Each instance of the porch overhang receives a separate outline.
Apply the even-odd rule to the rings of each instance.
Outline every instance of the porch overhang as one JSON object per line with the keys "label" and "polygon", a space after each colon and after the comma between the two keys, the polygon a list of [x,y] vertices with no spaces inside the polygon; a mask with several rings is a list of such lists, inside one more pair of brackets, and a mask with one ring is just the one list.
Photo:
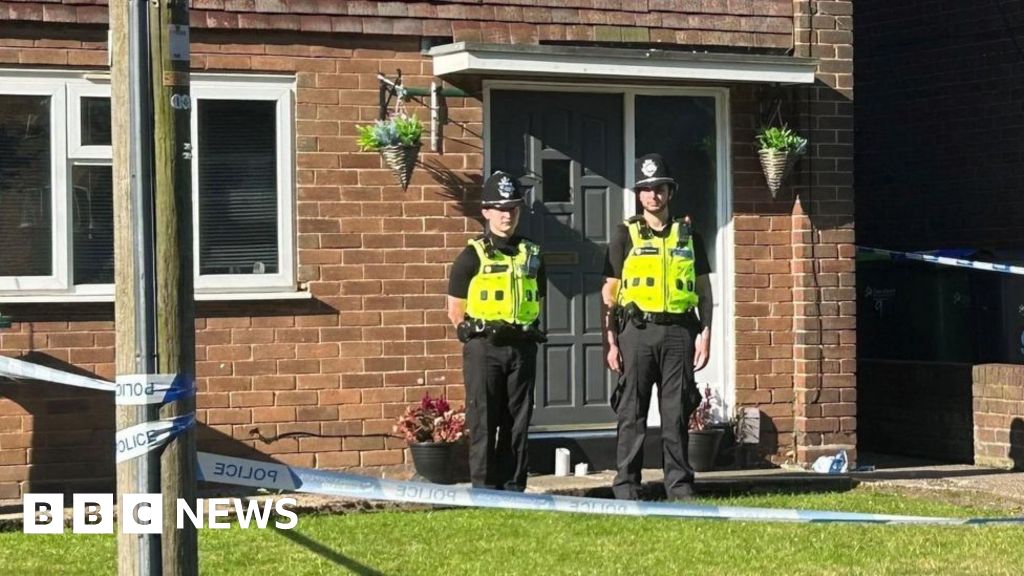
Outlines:
{"label": "porch overhang", "polygon": [[634,49],[545,45],[514,45],[459,42],[434,47],[428,52],[433,61],[433,73],[438,76],[476,76],[490,78],[535,76],[581,79],[667,81],[744,82],[790,84],[813,84],[817,61],[813,59],[768,55],[685,52],[659,49]]}

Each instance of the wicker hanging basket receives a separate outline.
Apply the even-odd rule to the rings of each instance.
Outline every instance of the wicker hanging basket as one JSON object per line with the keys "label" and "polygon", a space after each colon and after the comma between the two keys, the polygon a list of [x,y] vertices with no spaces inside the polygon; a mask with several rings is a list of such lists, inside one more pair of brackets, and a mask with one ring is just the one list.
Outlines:
{"label": "wicker hanging basket", "polygon": [[397,145],[384,147],[380,149],[380,153],[383,158],[385,163],[395,173],[404,191],[408,187],[414,167],[416,163],[421,146],[417,144],[411,146]]}
{"label": "wicker hanging basket", "polygon": [[773,197],[777,195],[783,183],[800,157],[800,154],[794,152],[775,150],[759,150],[759,156],[763,171],[770,191]]}

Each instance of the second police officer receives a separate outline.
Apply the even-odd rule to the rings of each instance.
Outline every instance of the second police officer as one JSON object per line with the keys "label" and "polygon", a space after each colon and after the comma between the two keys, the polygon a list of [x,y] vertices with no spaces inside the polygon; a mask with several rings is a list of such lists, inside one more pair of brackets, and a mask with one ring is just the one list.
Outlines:
{"label": "second police officer", "polygon": [[518,491],[525,491],[527,476],[527,435],[533,407],[537,346],[544,338],[538,327],[546,281],[538,244],[515,234],[524,205],[520,184],[510,174],[498,171],[488,178],[483,189],[481,204],[486,227],[483,235],[472,240],[453,263],[448,288],[448,315],[464,345],[463,368],[467,402],[467,419],[470,437],[470,474],[473,487]]}
{"label": "second police officer", "polygon": [[670,500],[691,497],[694,472],[687,459],[688,417],[700,400],[693,374],[708,362],[712,305],[708,262],[701,239],[692,232],[689,218],[672,219],[668,203],[678,188],[661,155],[649,154],[637,159],[634,191],[643,212],[618,226],[610,241],[602,297],[606,307],[605,326],[606,363],[621,376],[611,400],[617,415],[617,470],[612,489],[618,499],[638,499],[648,415],[654,384],[658,384],[658,403],[660,407],[665,491]]}

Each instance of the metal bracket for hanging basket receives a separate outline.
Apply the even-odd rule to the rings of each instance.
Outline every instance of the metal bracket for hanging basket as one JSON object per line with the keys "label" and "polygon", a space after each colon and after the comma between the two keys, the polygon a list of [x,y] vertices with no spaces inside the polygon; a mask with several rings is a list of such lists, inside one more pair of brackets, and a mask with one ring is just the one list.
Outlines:
{"label": "metal bracket for hanging basket", "polygon": [[[442,153],[443,126],[449,122],[447,105],[445,97],[450,96],[465,97],[469,95],[459,89],[443,89],[436,83],[432,83],[430,89],[408,88],[403,85],[402,73],[399,68],[393,81],[382,74],[377,75],[379,86],[379,120],[384,121],[392,114],[404,113],[403,104],[409,100],[413,100],[428,107],[431,113],[430,124],[430,150]],[[413,145],[398,145],[383,147],[378,150],[387,166],[394,172],[403,189],[407,189],[422,145],[417,143]],[[419,96],[430,96],[429,104],[420,99]],[[392,111],[391,107],[392,99],[396,99]]]}
{"label": "metal bracket for hanging basket", "polygon": [[764,175],[773,198],[775,198],[788,176],[799,159],[801,154],[794,152],[775,150],[760,150],[758,153]]}

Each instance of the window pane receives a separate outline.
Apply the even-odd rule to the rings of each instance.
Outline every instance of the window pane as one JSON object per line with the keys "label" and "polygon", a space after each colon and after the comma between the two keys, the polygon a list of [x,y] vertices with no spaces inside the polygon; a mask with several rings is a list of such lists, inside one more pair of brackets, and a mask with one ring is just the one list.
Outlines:
{"label": "window pane", "polygon": [[559,202],[572,202],[572,191],[570,177],[571,161],[567,159],[561,160],[543,159],[542,164],[542,175],[543,199],[544,203]]}
{"label": "window pane", "polygon": [[111,146],[111,106],[110,99],[105,97],[82,97],[81,102],[81,145],[86,146],[92,145],[103,146]]}
{"label": "window pane", "polygon": [[74,284],[112,284],[114,280],[112,170],[110,166],[73,166],[72,171],[72,186],[71,221],[73,242]]}
{"label": "window pane", "polygon": [[51,146],[50,96],[26,96],[0,95],[0,276],[47,276],[52,274],[51,164],[50,160]]}
{"label": "window pane", "polygon": [[715,244],[718,231],[717,211],[715,99],[711,97],[679,96],[637,96],[635,102],[635,119],[636,157],[656,152],[663,156],[680,188],[670,201],[670,210],[674,217],[690,215],[695,228],[703,237],[711,266],[715,265]]}
{"label": "window pane", "polygon": [[276,131],[276,101],[200,100],[198,104],[198,122],[200,246],[199,262],[200,274],[278,274],[278,211]]}

